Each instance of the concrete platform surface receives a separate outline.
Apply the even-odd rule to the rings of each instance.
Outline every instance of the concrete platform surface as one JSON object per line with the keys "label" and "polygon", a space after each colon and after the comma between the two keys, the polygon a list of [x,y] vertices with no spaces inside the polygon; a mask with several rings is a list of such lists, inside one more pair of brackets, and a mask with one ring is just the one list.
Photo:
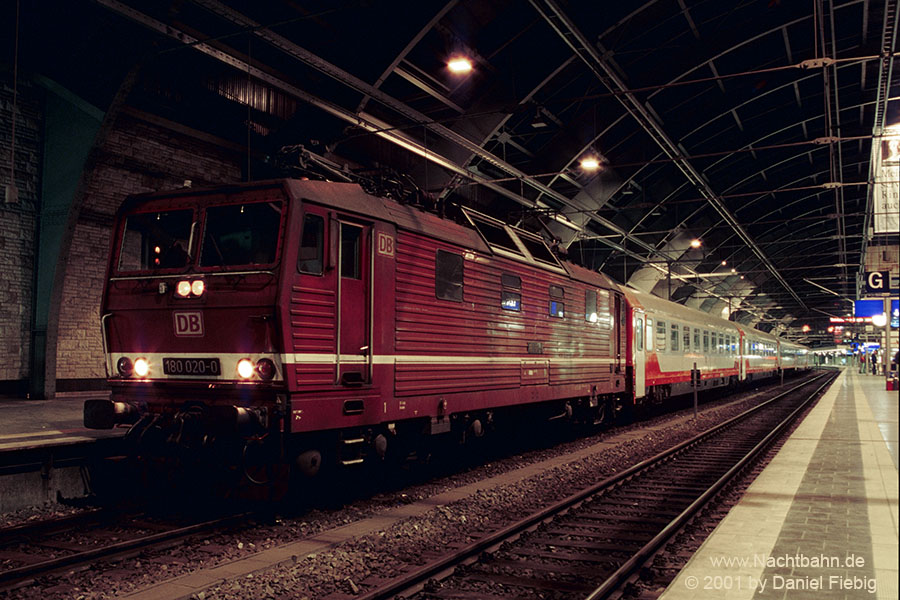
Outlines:
{"label": "concrete platform surface", "polygon": [[663,600],[849,599],[893,600],[898,598],[898,482],[897,455],[898,393],[885,391],[885,380],[846,368],[770,463],[662,595]]}
{"label": "concrete platform surface", "polygon": [[52,400],[29,400],[0,397],[0,452],[25,448],[80,442],[90,440],[124,435],[126,429],[98,430],[86,429],[83,425],[83,403],[85,399],[109,396],[104,392],[79,392],[62,394]]}

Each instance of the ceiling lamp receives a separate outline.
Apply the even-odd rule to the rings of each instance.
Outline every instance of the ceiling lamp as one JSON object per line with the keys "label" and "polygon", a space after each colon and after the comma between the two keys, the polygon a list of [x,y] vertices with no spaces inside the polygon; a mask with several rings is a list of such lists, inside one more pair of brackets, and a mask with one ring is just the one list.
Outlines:
{"label": "ceiling lamp", "polygon": [[448,60],[447,66],[450,71],[455,74],[465,74],[471,72],[473,66],[471,61],[465,57],[455,57]]}
{"label": "ceiling lamp", "polygon": [[582,159],[580,163],[581,168],[586,171],[592,171],[596,170],[600,167],[600,163],[598,159],[594,157],[587,157]]}
{"label": "ceiling lamp", "polygon": [[548,126],[547,118],[545,119],[539,106],[533,119],[530,124],[531,127],[537,129],[544,128]]}
{"label": "ceiling lamp", "polygon": [[690,243],[690,247],[694,249],[699,249],[702,245],[702,241],[699,239],[692,239]]}

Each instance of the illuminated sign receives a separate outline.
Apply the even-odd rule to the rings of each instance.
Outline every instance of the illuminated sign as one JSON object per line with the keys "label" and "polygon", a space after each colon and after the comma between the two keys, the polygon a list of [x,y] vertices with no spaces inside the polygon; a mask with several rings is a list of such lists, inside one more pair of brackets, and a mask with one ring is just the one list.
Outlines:
{"label": "illuminated sign", "polygon": [[[854,304],[854,314],[856,318],[863,317],[869,318],[866,322],[871,322],[871,317],[884,313],[884,307],[883,300],[879,299],[871,299],[867,300],[856,300]],[[891,300],[891,327],[896,327],[900,326],[900,300]]]}
{"label": "illuminated sign", "polygon": [[832,323],[840,323],[847,324],[864,323],[871,324],[873,318],[869,317],[847,317],[843,318],[839,317],[832,317],[828,320]]}

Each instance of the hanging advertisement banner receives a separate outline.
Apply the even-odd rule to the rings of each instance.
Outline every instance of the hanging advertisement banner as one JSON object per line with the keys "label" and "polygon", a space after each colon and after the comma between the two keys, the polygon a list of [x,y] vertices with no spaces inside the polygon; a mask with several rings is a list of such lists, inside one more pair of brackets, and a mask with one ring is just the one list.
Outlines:
{"label": "hanging advertisement banner", "polygon": [[873,192],[874,208],[874,234],[891,233],[897,233],[900,229],[900,135],[893,135],[889,137],[881,137],[880,152],[876,152],[876,160],[875,179]]}

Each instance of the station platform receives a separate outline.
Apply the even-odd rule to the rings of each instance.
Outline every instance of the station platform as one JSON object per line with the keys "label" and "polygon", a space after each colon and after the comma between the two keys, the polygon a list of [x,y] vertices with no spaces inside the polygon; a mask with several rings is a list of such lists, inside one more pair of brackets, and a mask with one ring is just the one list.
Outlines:
{"label": "station platform", "polygon": [[898,599],[898,584],[898,392],[885,390],[885,379],[846,368],[747,491],[660,597],[664,600],[822,599]]}
{"label": "station platform", "polygon": [[83,442],[104,438],[124,435],[126,429],[96,430],[83,427],[83,404],[85,399],[104,397],[108,396],[108,392],[94,392],[59,393],[53,400],[32,400],[4,397],[0,397],[0,452],[45,446]]}
{"label": "station platform", "polygon": [[116,428],[109,430],[90,430],[83,426],[83,404],[85,399],[102,397],[103,392],[64,393],[51,400],[29,400],[18,398],[0,397],[0,514],[57,502],[62,498],[75,499],[88,495],[91,490],[82,467],[92,459],[115,454],[118,450],[119,439],[125,434],[127,428]]}

